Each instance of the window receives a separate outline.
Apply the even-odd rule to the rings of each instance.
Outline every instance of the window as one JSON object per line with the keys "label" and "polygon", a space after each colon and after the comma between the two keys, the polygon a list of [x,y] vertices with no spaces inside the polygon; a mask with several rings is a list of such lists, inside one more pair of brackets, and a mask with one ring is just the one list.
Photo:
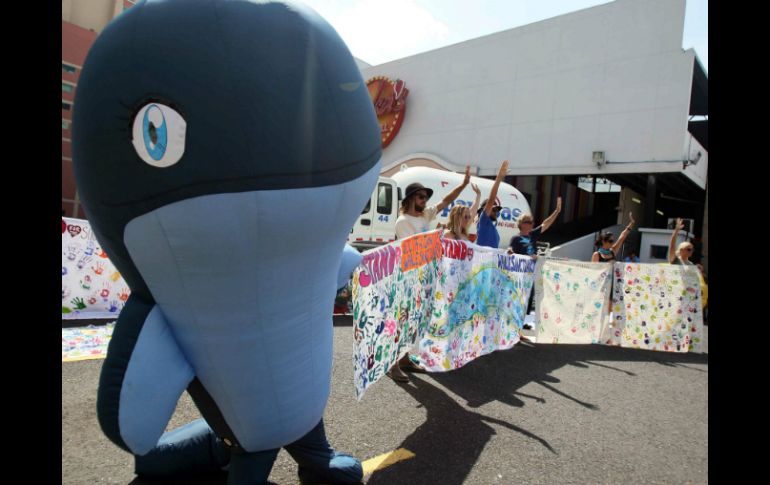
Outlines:
{"label": "window", "polygon": [[669,250],[668,246],[654,245],[650,245],[650,257],[654,259],[658,259],[667,260],[668,258],[668,250]]}
{"label": "window", "polygon": [[70,84],[62,82],[62,92],[65,92],[70,93],[74,90],[74,86]]}
{"label": "window", "polygon": [[62,109],[67,111],[71,110],[72,104],[64,101],[62,101]]}
{"label": "window", "polygon": [[367,202],[366,206],[365,207],[362,212],[362,214],[365,214],[369,212],[371,208],[371,197]]}
{"label": "window", "polygon": [[65,72],[70,73],[74,73],[76,72],[76,68],[75,67],[68,64],[62,63],[62,70]]}
{"label": "window", "polygon": [[[606,192],[620,192],[621,188],[619,185],[613,183],[607,179],[599,177],[596,177],[595,193]],[[578,177],[578,188],[586,191],[593,194],[593,184],[594,176]]]}
{"label": "window", "polygon": [[70,128],[71,122],[68,120],[66,120],[62,119],[62,129],[66,129],[65,130]]}
{"label": "window", "polygon": [[392,214],[392,197],[393,193],[392,186],[388,184],[383,183],[379,183],[378,187],[378,191],[377,214]]}

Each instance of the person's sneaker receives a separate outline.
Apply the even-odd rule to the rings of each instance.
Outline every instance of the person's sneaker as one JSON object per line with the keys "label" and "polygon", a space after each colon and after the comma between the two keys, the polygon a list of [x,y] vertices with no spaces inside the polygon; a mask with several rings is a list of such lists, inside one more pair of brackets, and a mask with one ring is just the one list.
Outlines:
{"label": "person's sneaker", "polygon": [[395,381],[401,383],[408,383],[409,379],[408,375],[403,372],[397,364],[391,370],[386,373],[386,375]]}
{"label": "person's sneaker", "polygon": [[403,372],[422,373],[426,373],[426,370],[414,363],[411,359],[407,359],[405,363],[399,365],[399,369]]}

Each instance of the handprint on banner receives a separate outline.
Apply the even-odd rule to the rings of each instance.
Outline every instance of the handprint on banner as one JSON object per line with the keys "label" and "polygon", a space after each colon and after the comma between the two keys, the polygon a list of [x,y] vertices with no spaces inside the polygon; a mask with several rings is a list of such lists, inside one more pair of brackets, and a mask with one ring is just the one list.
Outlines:
{"label": "handprint on banner", "polygon": [[65,285],[63,285],[62,288],[62,300],[66,299],[70,294],[71,292],[69,288]]}
{"label": "handprint on banner", "polygon": [[78,261],[77,265],[78,269],[83,269],[88,263],[93,258],[90,256],[85,256],[85,255]]}
{"label": "handprint on banner", "polygon": [[95,305],[98,300],[97,298],[97,294],[95,292],[91,294],[88,300],[88,303],[91,305]]}
{"label": "handprint on banner", "polygon": [[83,289],[90,290],[91,286],[91,278],[88,274],[83,278],[85,279],[80,280],[80,284]]}
{"label": "handprint on banner", "polygon": [[77,297],[73,299],[72,298],[71,303],[75,306],[77,310],[81,310],[86,308],[83,298]]}
{"label": "handprint on banner", "polygon": [[106,302],[108,298],[110,293],[110,289],[109,285],[106,281],[104,284],[103,282],[103,287],[100,293],[100,295],[105,302]]}
{"label": "handprint on banner", "polygon": [[91,267],[94,272],[97,276],[102,274],[104,270],[104,266],[102,262],[97,261],[95,266]]}
{"label": "handprint on banner", "polygon": [[67,275],[68,271],[66,267],[64,266],[62,266],[62,276],[63,276]]}
{"label": "handprint on banner", "polygon": [[118,308],[118,304],[116,300],[112,300],[110,303],[109,311],[113,313],[117,312]]}
{"label": "handprint on banner", "polygon": [[111,281],[116,282],[120,279],[121,276],[119,272],[117,271],[116,271],[111,274],[110,279]]}
{"label": "handprint on banner", "polygon": [[94,255],[95,246],[95,242],[91,240],[89,240],[86,244],[86,249],[84,250],[84,254],[90,256]]}
{"label": "handprint on banner", "polygon": [[123,302],[126,302],[130,294],[128,288],[123,287],[125,288],[122,288],[118,295],[119,299]]}
{"label": "handprint on banner", "polygon": [[73,261],[76,259],[77,255],[77,246],[72,245],[68,245],[66,249],[63,253],[68,260]]}

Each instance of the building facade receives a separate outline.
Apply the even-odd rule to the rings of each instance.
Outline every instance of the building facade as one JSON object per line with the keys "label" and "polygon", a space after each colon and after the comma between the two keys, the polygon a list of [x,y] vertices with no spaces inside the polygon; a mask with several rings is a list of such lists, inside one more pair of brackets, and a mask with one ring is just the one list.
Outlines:
{"label": "building facade", "polygon": [[686,0],[620,0],[375,66],[361,69],[365,81],[380,76],[405,81],[409,93],[400,130],[383,152],[382,167],[385,175],[404,165],[436,165],[458,172],[468,163],[479,176],[494,176],[502,160],[509,160],[509,182],[527,196],[538,223],[554,209],[557,197],[563,197],[563,213],[547,235],[560,243],[614,224],[625,224],[631,211],[640,225],[665,228],[670,218],[680,217],[696,219],[695,233],[702,236],[708,159],[706,143],[692,117],[708,115],[707,77],[693,49],[682,49]]}
{"label": "building facade", "polygon": [[62,215],[67,217],[86,218],[79,201],[73,172],[71,146],[72,112],[74,108],[74,99],[80,73],[88,52],[100,31],[115,17],[134,4],[132,0],[62,0],[62,208]]}

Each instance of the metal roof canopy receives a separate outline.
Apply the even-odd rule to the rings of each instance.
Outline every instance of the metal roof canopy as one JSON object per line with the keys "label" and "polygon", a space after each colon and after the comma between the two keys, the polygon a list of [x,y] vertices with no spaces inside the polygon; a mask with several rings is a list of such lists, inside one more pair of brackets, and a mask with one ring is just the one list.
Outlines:
{"label": "metal roof canopy", "polygon": [[[699,201],[704,199],[705,195],[705,191],[697,185],[683,173],[658,173],[654,174],[649,174],[655,176],[657,195],[665,194],[694,201]],[[627,187],[643,196],[646,194],[648,174],[606,174],[602,176],[616,184]]]}

